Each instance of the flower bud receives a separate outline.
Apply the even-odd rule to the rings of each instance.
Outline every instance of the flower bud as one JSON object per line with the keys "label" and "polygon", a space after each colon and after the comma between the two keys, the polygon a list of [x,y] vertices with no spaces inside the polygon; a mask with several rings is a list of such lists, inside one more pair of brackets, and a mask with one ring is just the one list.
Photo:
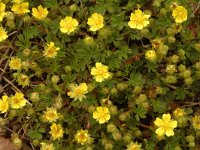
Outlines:
{"label": "flower bud", "polygon": [[111,89],[111,94],[113,95],[117,95],[118,91],[115,87]]}
{"label": "flower bud", "polygon": [[180,146],[176,146],[174,150],[182,150]]}
{"label": "flower bud", "polygon": [[200,44],[198,43],[194,44],[195,51],[196,49],[199,53],[200,51]]}
{"label": "flower bud", "polygon": [[185,117],[179,117],[178,119],[177,117],[178,125],[181,129],[182,128],[187,126],[188,119]]}
{"label": "flower bud", "polygon": [[33,145],[35,146],[39,146],[40,145],[40,141],[38,140],[33,140]]}
{"label": "flower bud", "polygon": [[25,57],[28,57],[30,55],[31,51],[31,50],[27,48],[28,49],[24,49],[22,52]]}
{"label": "flower bud", "polygon": [[172,75],[173,74],[176,72],[177,72],[176,67],[176,65],[167,65],[166,70],[167,73]]}
{"label": "flower bud", "polygon": [[62,101],[63,102],[62,96],[61,98],[61,94],[58,94],[58,95],[55,100],[54,107],[54,108],[59,109],[61,109],[63,105]]}
{"label": "flower bud", "polygon": [[116,115],[118,112],[117,106],[113,105],[110,107],[110,111],[112,115]]}
{"label": "flower bud", "polygon": [[191,148],[195,147],[195,142],[189,142],[189,147]]}
{"label": "flower bud", "polygon": [[106,95],[109,93],[109,88],[105,87],[102,88],[102,93]]}
{"label": "flower bud", "polygon": [[113,124],[111,123],[107,125],[107,131],[112,133],[116,131],[117,129],[117,127]]}
{"label": "flower bud", "polygon": [[70,9],[72,12],[76,12],[78,10],[78,6],[76,4],[72,4],[71,6],[70,4]]}
{"label": "flower bud", "polygon": [[119,77],[123,76],[123,75],[122,71],[117,71],[116,76]]}
{"label": "flower bud", "polygon": [[13,133],[11,138],[13,143],[17,146],[18,149],[19,147],[19,150],[22,146],[22,141],[16,133]]}
{"label": "flower bud", "polygon": [[9,20],[7,21],[6,22],[6,26],[10,28],[10,29],[14,29],[15,27],[15,22],[13,20]]}
{"label": "flower bud", "polygon": [[127,144],[131,142],[132,138],[132,134],[130,133],[125,133],[125,135],[123,137],[123,141]]}
{"label": "flower bud", "polygon": [[57,84],[58,83],[60,79],[58,75],[53,75],[51,79],[51,80],[53,84]]}
{"label": "flower bud", "polygon": [[121,140],[122,138],[122,136],[120,132],[118,131],[116,131],[112,133],[113,139],[117,141]]}
{"label": "flower bud", "polygon": [[188,135],[187,137],[186,135],[186,140],[187,142],[191,142],[195,141],[195,137],[192,135]]}
{"label": "flower bud", "polygon": [[94,90],[95,89],[95,85],[91,83],[89,84],[88,85],[88,92],[90,92]]}
{"label": "flower bud", "polygon": [[29,108],[27,111],[27,113],[29,116],[33,115],[35,111],[34,110],[33,108]]}
{"label": "flower bud", "polygon": [[117,84],[117,89],[121,91],[125,90],[128,86],[126,83],[122,82],[122,83]]}
{"label": "flower bud", "polygon": [[142,87],[138,86],[135,86],[134,90],[133,91],[134,94],[138,94],[142,92]]}
{"label": "flower bud", "polygon": [[37,92],[33,92],[32,94],[31,92],[30,99],[32,102],[38,102],[39,100],[39,94]]}
{"label": "flower bud", "polygon": [[185,55],[185,51],[183,49],[179,49],[178,52],[178,54],[181,60],[185,60],[186,59]]}
{"label": "flower bud", "polygon": [[198,70],[199,72],[200,68],[200,62],[196,62],[194,66],[196,70]]}
{"label": "flower bud", "polygon": [[8,114],[9,119],[11,119],[17,116],[17,111],[13,109],[12,108],[9,112],[9,116]]}
{"label": "flower bud", "polygon": [[175,43],[176,39],[172,36],[169,36],[168,38],[168,42],[171,43]]}
{"label": "flower bud", "polygon": [[175,64],[179,62],[179,56],[178,55],[174,55],[170,58],[170,62]]}
{"label": "flower bud", "polygon": [[110,141],[109,143],[107,143],[104,145],[105,149],[106,150],[112,150],[113,149],[113,145]]}
{"label": "flower bud", "polygon": [[161,48],[159,52],[161,53],[159,54],[166,55],[167,55],[169,47],[167,45],[163,45],[162,50]]}
{"label": "flower bud", "polygon": [[185,65],[181,64],[180,64],[178,68],[179,72],[184,72],[186,69]]}
{"label": "flower bud", "polygon": [[129,112],[125,112],[119,115],[119,120],[121,121],[125,121],[129,116]]}
{"label": "flower bud", "polygon": [[24,15],[22,18],[23,22],[25,23],[29,23],[31,21],[31,17],[28,15]]}
{"label": "flower bud", "polygon": [[94,45],[94,39],[92,37],[88,36],[86,36],[84,40],[85,45],[91,46]]}
{"label": "flower bud", "polygon": [[71,66],[68,66],[68,65],[64,67],[64,71],[67,73],[71,72],[72,70]]}
{"label": "flower bud", "polygon": [[186,79],[190,77],[191,75],[191,71],[189,70],[185,70],[181,75],[182,77]]}
{"label": "flower bud", "polygon": [[6,16],[5,16],[7,20],[12,21],[14,21],[15,16],[13,12],[7,11],[6,14]]}
{"label": "flower bud", "polygon": [[105,27],[100,30],[99,31],[99,36],[103,38],[107,38],[109,35],[110,37],[111,31],[112,30],[107,27]]}
{"label": "flower bud", "polygon": [[172,28],[168,28],[167,30],[167,34],[170,35],[174,35],[175,33],[173,29]]}
{"label": "flower bud", "polygon": [[88,112],[91,113],[93,113],[96,109],[97,108],[91,105],[88,107]]}
{"label": "flower bud", "polygon": [[172,84],[177,83],[177,78],[175,76],[169,75],[165,78],[165,82],[169,84]]}
{"label": "flower bud", "polygon": [[186,79],[185,80],[186,85],[188,85],[188,86],[192,84],[193,82],[193,78],[190,77]]}
{"label": "flower bud", "polygon": [[1,117],[0,118],[0,126],[5,126],[8,122],[8,120]]}
{"label": "flower bud", "polygon": [[155,7],[160,7],[160,3],[161,4],[159,0],[154,0],[152,5]]}
{"label": "flower bud", "polygon": [[156,52],[153,50],[148,50],[145,54],[145,58],[150,61],[152,61],[152,62],[156,60],[157,56]]}
{"label": "flower bud", "polygon": [[158,94],[162,95],[166,94],[166,90],[163,88],[159,86],[156,86],[156,94]]}

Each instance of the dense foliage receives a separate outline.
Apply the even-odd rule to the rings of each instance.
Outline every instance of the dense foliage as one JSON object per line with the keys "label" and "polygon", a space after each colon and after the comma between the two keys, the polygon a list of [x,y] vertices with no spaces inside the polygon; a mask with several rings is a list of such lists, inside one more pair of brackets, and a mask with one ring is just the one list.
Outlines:
{"label": "dense foliage", "polygon": [[89,150],[112,149],[121,150],[125,149],[130,150],[151,150],[158,149],[163,150],[200,149],[200,113],[199,109],[200,103],[200,27],[200,4],[199,0],[101,0],[0,0],[0,61],[1,81],[0,92],[1,96],[0,103],[0,126],[5,132],[5,136],[11,136],[14,143],[20,148],[30,144],[31,149],[52,150]]}

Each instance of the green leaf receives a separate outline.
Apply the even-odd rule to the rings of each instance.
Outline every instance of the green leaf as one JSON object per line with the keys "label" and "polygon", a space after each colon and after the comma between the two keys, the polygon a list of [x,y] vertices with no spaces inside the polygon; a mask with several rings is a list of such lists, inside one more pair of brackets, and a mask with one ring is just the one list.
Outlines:
{"label": "green leaf", "polygon": [[146,115],[144,115],[148,112],[147,111],[143,106],[139,106],[135,108],[134,111],[136,113],[136,117],[137,116],[140,118],[146,118]]}
{"label": "green leaf", "polygon": [[30,27],[24,30],[23,34],[26,39],[30,39],[34,37],[35,36],[37,36],[39,32],[37,27],[33,26],[31,27]]}
{"label": "green leaf", "polygon": [[30,39],[28,39],[24,36],[21,34],[18,36],[18,41],[16,41],[16,45],[20,47],[20,49],[23,49],[30,48],[31,44],[32,43],[28,40]]}
{"label": "green leaf", "polygon": [[143,79],[141,74],[139,74],[131,73],[130,78],[129,80],[131,85],[133,86],[137,86],[142,85],[145,83],[145,80]]}
{"label": "green leaf", "polygon": [[57,0],[45,0],[45,1],[44,3],[45,7],[49,8],[57,6]]}
{"label": "green leaf", "polygon": [[184,88],[180,87],[179,86],[176,90],[176,99],[179,100],[183,100],[185,97],[185,92]]}
{"label": "green leaf", "polygon": [[151,106],[153,107],[153,111],[155,112],[164,113],[165,112],[167,107],[167,103],[161,100],[151,100]]}
{"label": "green leaf", "polygon": [[40,128],[35,130],[30,129],[28,132],[28,135],[31,139],[36,140],[41,140],[42,138],[42,133],[45,133],[45,129],[44,128]]}

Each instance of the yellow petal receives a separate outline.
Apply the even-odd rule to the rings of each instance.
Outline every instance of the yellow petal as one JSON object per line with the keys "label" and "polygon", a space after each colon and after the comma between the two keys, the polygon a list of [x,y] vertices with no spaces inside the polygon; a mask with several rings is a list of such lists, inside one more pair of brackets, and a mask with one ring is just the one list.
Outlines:
{"label": "yellow petal", "polygon": [[171,129],[172,128],[176,128],[177,126],[177,121],[171,121],[170,124]]}
{"label": "yellow petal", "polygon": [[102,111],[103,113],[103,107],[97,107],[97,111],[101,113]]}
{"label": "yellow petal", "polygon": [[156,130],[156,133],[158,136],[162,136],[164,133],[164,129],[165,128],[161,127]]}
{"label": "yellow petal", "polygon": [[166,136],[173,136],[174,135],[174,131],[171,129],[169,129],[164,132],[166,132]]}
{"label": "yellow petal", "polygon": [[157,117],[155,121],[154,122],[155,125],[158,126],[162,126],[163,124],[163,120],[161,120],[161,119]]}
{"label": "yellow petal", "polygon": [[162,119],[164,122],[168,122],[172,119],[171,118],[170,114],[163,114]]}
{"label": "yellow petal", "polygon": [[98,119],[99,117],[99,113],[95,111],[94,113],[93,111],[93,117],[94,119]]}

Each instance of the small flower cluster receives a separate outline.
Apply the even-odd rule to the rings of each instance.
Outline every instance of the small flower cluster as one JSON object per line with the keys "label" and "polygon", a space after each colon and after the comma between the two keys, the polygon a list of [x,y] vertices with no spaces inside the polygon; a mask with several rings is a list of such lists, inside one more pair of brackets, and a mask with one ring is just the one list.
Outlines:
{"label": "small flower cluster", "polygon": [[25,99],[23,94],[21,93],[15,93],[15,95],[10,97],[6,96],[7,95],[3,96],[2,95],[2,99],[0,99],[0,112],[2,113],[6,113],[9,109],[10,108],[15,109],[19,109],[25,106],[27,102],[27,100]]}

